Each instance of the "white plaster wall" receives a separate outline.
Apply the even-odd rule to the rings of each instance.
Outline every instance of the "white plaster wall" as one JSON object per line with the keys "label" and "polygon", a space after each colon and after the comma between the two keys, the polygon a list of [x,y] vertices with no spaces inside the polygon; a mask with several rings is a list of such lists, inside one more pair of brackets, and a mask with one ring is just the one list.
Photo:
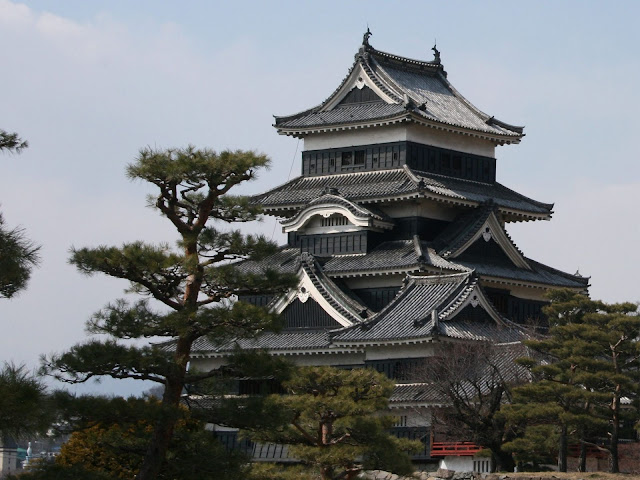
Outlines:
{"label": "white plaster wall", "polygon": [[15,449],[4,448],[0,447],[0,478],[4,478],[7,474],[14,473],[17,469],[17,450]]}
{"label": "white plaster wall", "polygon": [[406,140],[414,142],[474,154],[490,157],[495,157],[495,145],[490,141],[455,133],[442,131],[416,124],[410,124],[406,126],[407,131],[406,136]]}
{"label": "white plaster wall", "polygon": [[409,141],[474,154],[491,157],[495,157],[495,145],[490,141],[455,133],[447,132],[416,124],[406,125],[402,124],[336,132],[321,133],[308,135],[304,139],[304,150],[316,150],[402,141]]}
{"label": "white plaster wall", "polygon": [[431,426],[431,412],[429,409],[422,407],[409,407],[395,408],[391,407],[390,414],[398,418],[402,417],[406,417],[406,425],[400,425],[398,426],[417,427]]}
{"label": "white plaster wall", "polygon": [[217,369],[227,363],[225,359],[221,358],[205,358],[191,357],[189,368],[191,371],[195,370],[203,372],[207,372],[211,370]]}
{"label": "white plaster wall", "polygon": [[440,462],[440,468],[445,469],[452,470],[458,472],[469,472],[473,471],[473,456],[466,456],[462,457],[456,456],[445,456]]}

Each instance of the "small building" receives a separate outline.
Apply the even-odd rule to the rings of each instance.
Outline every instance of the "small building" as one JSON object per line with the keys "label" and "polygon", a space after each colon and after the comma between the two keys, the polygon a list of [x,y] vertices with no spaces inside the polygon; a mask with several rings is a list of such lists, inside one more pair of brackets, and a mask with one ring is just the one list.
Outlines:
{"label": "small building", "polygon": [[486,459],[467,454],[438,456],[432,450],[431,412],[445,401],[418,374],[430,358],[446,356],[453,344],[478,343],[503,346],[506,359],[523,355],[515,349],[534,330],[546,324],[541,311],[548,289],[563,287],[585,292],[589,279],[558,270],[526,256],[514,243],[507,232],[509,223],[552,219],[553,204],[536,201],[497,182],[496,148],[520,143],[524,136],[523,127],[513,126],[479,110],[450,84],[439,51],[433,46],[434,58],[428,62],[379,51],[370,44],[368,31],[343,82],[319,105],[291,115],[274,117],[277,133],[303,140],[301,175],[252,199],[262,205],[266,214],[278,217],[289,239],[279,252],[261,261],[246,261],[237,268],[258,273],[269,269],[297,274],[298,286],[280,297],[250,296],[240,300],[268,307],[282,315],[286,326],[281,333],[265,333],[254,339],[237,339],[219,346],[202,339],[193,345],[192,364],[202,371],[224,365],[225,357],[238,346],[245,350],[264,349],[300,364],[374,368],[398,382],[390,407],[400,420],[396,434],[425,441],[425,449],[418,462],[443,458],[446,464],[469,460],[472,469],[486,469]]}
{"label": "small building", "polygon": [[3,435],[5,436],[0,436],[0,478],[4,478],[10,474],[15,474],[19,467],[18,460],[18,446],[11,436]]}

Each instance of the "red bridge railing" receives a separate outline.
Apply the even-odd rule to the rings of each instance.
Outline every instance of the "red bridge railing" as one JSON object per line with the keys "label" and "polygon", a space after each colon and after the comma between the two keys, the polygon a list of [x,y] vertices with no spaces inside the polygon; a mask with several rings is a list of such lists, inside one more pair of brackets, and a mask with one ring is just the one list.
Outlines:
{"label": "red bridge railing", "polygon": [[472,442],[433,442],[431,448],[431,457],[448,456],[473,456],[483,448]]}

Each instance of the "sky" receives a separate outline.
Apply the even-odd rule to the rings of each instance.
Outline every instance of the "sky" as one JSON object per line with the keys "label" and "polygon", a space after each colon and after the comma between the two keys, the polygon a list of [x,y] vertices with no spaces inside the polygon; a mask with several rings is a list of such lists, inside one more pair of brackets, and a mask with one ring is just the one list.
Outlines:
{"label": "sky", "polygon": [[[638,209],[640,202],[639,108],[640,58],[639,1],[525,1],[337,1],[307,2],[111,0],[19,1],[0,0],[0,128],[18,133],[31,144],[22,154],[0,154],[0,210],[9,226],[22,226],[33,241],[41,245],[42,260],[27,289],[13,300],[0,300],[0,359],[37,368],[40,355],[61,352],[86,339],[84,322],[106,303],[122,296],[127,282],[98,276],[84,277],[67,263],[70,246],[119,245],[128,241],[173,242],[176,238],[167,222],[145,205],[149,187],[128,181],[123,172],[142,147],[179,147],[189,145],[217,149],[253,149],[270,155],[273,166],[241,192],[260,193],[299,173],[301,142],[275,133],[273,115],[287,115],[318,104],[330,95],[347,73],[367,26],[372,30],[371,45],[380,50],[417,59],[432,60],[431,48],[436,41],[451,84],[478,108],[508,123],[526,126],[522,143],[496,149],[498,181],[513,189],[542,202],[556,202],[552,220],[507,225],[513,240],[527,256],[559,269],[591,277],[591,297],[611,302],[640,300],[636,271],[640,265]],[[84,385],[74,391],[131,394],[151,387],[137,382],[106,381]],[[244,228],[285,241],[273,218]]]}

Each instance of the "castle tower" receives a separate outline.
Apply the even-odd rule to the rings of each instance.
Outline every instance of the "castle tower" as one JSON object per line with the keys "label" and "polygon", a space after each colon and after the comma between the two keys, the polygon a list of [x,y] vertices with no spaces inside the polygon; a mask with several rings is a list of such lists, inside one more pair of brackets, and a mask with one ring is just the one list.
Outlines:
{"label": "castle tower", "polygon": [[[350,367],[369,366],[385,373],[399,383],[391,403],[407,428],[429,428],[427,417],[412,414],[437,402],[428,385],[409,377],[424,360],[444,352],[449,342],[487,342],[498,345],[516,345],[528,335],[523,326],[535,327],[545,323],[540,312],[548,289],[561,287],[585,291],[589,279],[557,270],[525,256],[507,234],[508,223],[551,219],[553,205],[536,201],[496,182],[496,147],[519,143],[524,137],[523,128],[508,124],[478,110],[450,84],[436,46],[432,61],[419,61],[375,50],[370,44],[368,31],[345,78],[332,94],[319,105],[296,114],[274,118],[278,133],[304,140],[300,176],[252,199],[263,206],[265,213],[279,217],[289,242],[276,254],[259,262],[247,260],[237,268],[258,273],[271,269],[298,274],[299,285],[280,298],[253,296],[240,299],[269,307],[283,316],[286,328],[280,333],[266,333],[255,339],[240,339],[216,347],[205,341],[193,345],[193,361],[201,370],[218,367],[236,346],[246,349],[268,349],[273,355],[284,355],[298,363]],[[508,346],[505,357],[519,356]]]}

